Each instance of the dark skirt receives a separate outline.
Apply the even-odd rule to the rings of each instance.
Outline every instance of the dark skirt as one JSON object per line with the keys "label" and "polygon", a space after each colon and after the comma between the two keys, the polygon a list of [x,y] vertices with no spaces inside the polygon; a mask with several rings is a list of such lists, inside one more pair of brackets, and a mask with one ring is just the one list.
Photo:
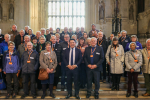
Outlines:
{"label": "dark skirt", "polygon": [[50,77],[46,80],[42,80],[41,83],[42,84],[53,84],[54,82],[54,73],[50,73],[49,76]]}

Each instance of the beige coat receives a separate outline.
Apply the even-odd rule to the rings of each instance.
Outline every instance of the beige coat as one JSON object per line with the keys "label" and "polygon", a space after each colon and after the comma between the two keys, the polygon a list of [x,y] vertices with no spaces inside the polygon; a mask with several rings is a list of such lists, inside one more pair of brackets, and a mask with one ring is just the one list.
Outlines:
{"label": "beige coat", "polygon": [[122,46],[123,45],[119,45],[119,47],[117,47],[117,51],[118,55],[116,58],[116,53],[114,47],[111,46],[113,45],[109,45],[108,50],[107,48],[106,59],[107,63],[110,62],[110,70],[112,74],[122,74],[123,73],[123,69],[124,55],[124,50]]}
{"label": "beige coat", "polygon": [[[51,51],[51,53],[49,58],[49,54],[46,50],[42,50],[44,51],[41,51],[40,57],[39,62],[40,60],[40,68],[48,69],[46,68],[52,69],[53,67],[54,71],[54,73],[57,66],[57,57],[54,51]],[[50,58],[51,56],[52,62],[50,62]]]}
{"label": "beige coat", "polygon": [[150,74],[150,61],[148,59],[148,55],[147,48],[145,48],[141,51],[142,53],[143,59],[142,72],[145,73]]}

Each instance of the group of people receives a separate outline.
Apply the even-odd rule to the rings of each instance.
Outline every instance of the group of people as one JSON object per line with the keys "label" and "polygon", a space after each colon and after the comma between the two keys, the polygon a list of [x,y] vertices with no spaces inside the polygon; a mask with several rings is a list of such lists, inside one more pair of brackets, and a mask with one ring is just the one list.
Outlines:
{"label": "group of people", "polygon": [[[95,99],[99,98],[100,81],[106,83],[106,69],[108,70],[108,74],[113,78],[109,79],[112,83],[112,90],[119,90],[120,77],[123,75],[128,77],[128,85],[126,97],[130,97],[131,93],[132,80],[134,84],[134,96],[138,98],[138,88],[137,84],[138,80],[138,75],[142,69],[145,78],[146,92],[143,96],[150,96],[150,86],[149,82],[150,78],[150,67],[149,63],[150,51],[150,39],[147,39],[146,44],[146,48],[143,49],[141,44],[139,43],[136,35],[132,35],[130,38],[127,34],[127,31],[124,30],[118,33],[118,38],[111,34],[109,38],[107,39],[102,30],[97,30],[95,25],[92,23],[92,29],[89,33],[85,32],[83,27],[79,28],[77,26],[75,33],[71,30],[73,29],[65,27],[63,32],[60,34],[60,28],[56,28],[56,33],[53,33],[53,28],[47,29],[41,28],[41,31],[37,31],[35,36],[29,26],[25,26],[25,31],[23,30],[17,31],[17,26],[15,25],[12,26],[12,31],[7,34],[1,35],[2,31],[0,28],[0,55],[2,56],[0,68],[0,72],[3,72],[6,77],[7,91],[6,100],[11,96],[11,82],[13,78],[14,90],[11,98],[15,98],[19,88],[23,88],[24,94],[20,97],[23,99],[29,95],[28,84],[30,79],[31,93],[34,99],[36,96],[36,83],[38,90],[42,88],[43,94],[40,99],[45,99],[47,86],[48,85],[50,93],[49,96],[55,98],[55,95],[53,93],[53,89],[56,89],[59,81],[59,76],[61,76],[61,86],[62,92],[65,88],[65,82],[67,82],[67,87],[68,95],[66,96],[66,100],[72,96],[72,82],[74,82],[75,94],[76,99],[80,99],[79,94],[80,88],[85,88],[87,83],[87,93],[86,98],[89,98],[91,95],[92,87],[92,83],[96,84],[95,85]],[[48,74],[48,80],[39,80],[38,77],[40,69],[44,69]],[[67,76],[67,79],[64,77]]]}

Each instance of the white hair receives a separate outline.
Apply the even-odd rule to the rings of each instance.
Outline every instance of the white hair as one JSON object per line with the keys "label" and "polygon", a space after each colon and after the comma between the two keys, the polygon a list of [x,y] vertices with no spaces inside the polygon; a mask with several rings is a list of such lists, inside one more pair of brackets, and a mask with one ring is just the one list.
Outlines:
{"label": "white hair", "polygon": [[57,34],[60,38],[60,34],[58,33],[56,33],[55,36],[57,36]]}
{"label": "white hair", "polygon": [[68,28],[71,29],[72,29],[72,27]]}
{"label": "white hair", "polygon": [[53,37],[57,38],[56,37],[55,35],[51,35],[51,39]]}
{"label": "white hair", "polygon": [[30,36],[29,35],[25,35],[24,38],[24,40],[27,36],[30,40]]}
{"label": "white hair", "polygon": [[11,37],[8,33],[4,35],[4,38],[7,34],[9,37],[10,40],[11,38]]}
{"label": "white hair", "polygon": [[129,49],[130,47],[130,45],[133,44],[137,47],[136,43],[135,42],[131,42],[129,45]]}
{"label": "white hair", "polygon": [[76,39],[77,37],[74,33],[74,36],[73,34],[71,38],[73,38],[75,35]]}
{"label": "white hair", "polygon": [[25,33],[24,29],[19,30],[22,31]]}
{"label": "white hair", "polygon": [[44,37],[42,34],[42,37],[41,35],[39,39],[44,38],[46,42],[46,40],[45,35]]}
{"label": "white hair", "polygon": [[12,26],[16,26],[17,29],[17,25],[13,24]]}
{"label": "white hair", "polygon": [[28,25],[26,26],[24,27],[26,27],[30,28],[29,27]]}
{"label": "white hair", "polygon": [[146,40],[146,44],[148,41],[149,39],[150,41],[150,38]]}
{"label": "white hair", "polygon": [[93,37],[92,36],[91,40],[94,39],[97,41],[97,38]]}
{"label": "white hair", "polygon": [[47,30],[45,28],[41,28],[40,30],[45,30],[43,31]]}
{"label": "white hair", "polygon": [[1,30],[0,28],[0,32],[1,34]]}
{"label": "white hair", "polygon": [[127,35],[127,31],[126,30],[122,30],[121,33],[121,35],[124,31]]}
{"label": "white hair", "polygon": [[33,43],[31,42],[29,42],[26,44],[31,43],[32,45],[33,47]]}
{"label": "white hair", "polygon": [[40,31],[37,31],[36,34],[38,33],[42,34],[41,33]]}
{"label": "white hair", "polygon": [[98,31],[98,35],[100,33],[102,33],[103,36],[103,32],[101,30],[99,33]]}
{"label": "white hair", "polygon": [[87,38],[87,40],[91,40],[91,38]]}

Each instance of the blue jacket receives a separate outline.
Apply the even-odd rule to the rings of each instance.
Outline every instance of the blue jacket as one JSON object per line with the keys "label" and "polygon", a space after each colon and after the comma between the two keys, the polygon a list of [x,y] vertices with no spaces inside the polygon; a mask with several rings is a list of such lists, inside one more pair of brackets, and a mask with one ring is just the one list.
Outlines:
{"label": "blue jacket", "polygon": [[5,40],[1,43],[0,44],[0,54],[4,54],[4,52],[8,50],[8,44],[9,43],[5,42]]}
{"label": "blue jacket", "polygon": [[128,43],[130,43],[130,37],[128,36],[126,36],[125,40],[122,39],[122,35],[119,39],[119,45],[120,43],[123,47],[125,52],[125,48]]}
{"label": "blue jacket", "polygon": [[11,57],[12,61],[11,59],[12,65],[9,64],[10,60],[9,55],[9,51],[8,50],[4,52],[3,59],[3,71],[7,73],[18,73],[18,69],[19,71],[21,67],[20,66],[19,53],[18,52],[14,50],[14,51]]}
{"label": "blue jacket", "polygon": [[[140,44],[137,40],[136,42],[136,46],[137,45],[136,49],[138,50],[139,49],[143,49],[141,43]],[[129,44],[132,42],[128,43],[127,44],[125,48],[125,52],[130,51]]]}

